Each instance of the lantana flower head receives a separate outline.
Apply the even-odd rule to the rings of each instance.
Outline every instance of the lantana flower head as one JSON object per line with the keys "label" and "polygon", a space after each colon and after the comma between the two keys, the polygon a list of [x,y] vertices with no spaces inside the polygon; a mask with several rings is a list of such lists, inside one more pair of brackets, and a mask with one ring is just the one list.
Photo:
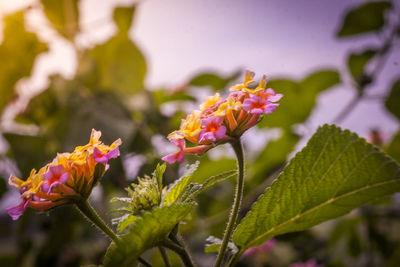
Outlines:
{"label": "lantana flower head", "polygon": [[8,208],[7,210],[12,219],[16,220],[23,214],[27,207],[33,208],[39,210],[47,210],[60,205],[72,202],[77,199],[87,198],[99,179],[108,168],[108,160],[119,156],[119,147],[121,143],[120,138],[109,146],[103,144],[100,140],[101,132],[93,129],[91,135],[89,143],[86,145],[76,147],[72,153],[64,153],[58,154],[54,160],[37,171],[33,169],[26,181],[20,179],[12,174],[9,179],[9,184],[16,187],[20,190],[21,203],[16,206]]}
{"label": "lantana flower head", "polygon": [[[195,110],[184,119],[181,123],[180,129],[169,134],[168,138],[173,144],[179,148],[178,152],[170,154],[161,159],[171,164],[176,161],[183,162],[185,154],[201,154],[217,145],[229,142],[240,137],[245,131],[258,123],[264,115],[271,114],[279,105],[277,102],[282,98],[283,94],[276,94],[274,90],[270,88],[266,88],[267,82],[267,78],[264,74],[255,90],[248,87],[254,82],[254,72],[246,71],[244,83],[235,85],[230,88],[231,93],[225,98],[221,98],[219,93],[209,97],[200,105],[199,110]],[[193,146],[186,146],[186,140],[195,145]]]}

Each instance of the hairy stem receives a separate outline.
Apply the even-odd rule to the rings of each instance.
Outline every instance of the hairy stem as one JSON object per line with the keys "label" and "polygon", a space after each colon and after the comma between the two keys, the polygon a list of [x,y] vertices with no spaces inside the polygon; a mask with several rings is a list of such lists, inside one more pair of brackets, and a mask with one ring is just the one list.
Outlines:
{"label": "hairy stem", "polygon": [[231,143],[232,147],[235,152],[237,159],[238,174],[234,200],[227,226],[225,230],[221,246],[214,266],[217,267],[221,266],[227,247],[232,235],[237,219],[240,207],[241,202],[243,197],[244,175],[244,161],[243,150],[241,142],[239,138],[236,141]]}
{"label": "hairy stem", "polygon": [[239,250],[241,251],[239,251],[231,258],[229,263],[228,266],[231,267],[235,266],[237,262],[240,258],[243,252],[244,251]]}
{"label": "hairy stem", "polygon": [[102,231],[111,239],[116,243],[118,243],[119,239],[119,238],[107,225],[99,216],[95,210],[92,207],[87,200],[80,200],[75,202],[76,205],[83,215],[87,217],[90,221]]}
{"label": "hairy stem", "polygon": [[[77,207],[85,217],[86,217],[97,227],[102,231],[112,240],[116,243],[117,243],[121,240],[120,239],[107,225],[97,213],[89,203],[87,199],[83,200],[74,201]],[[143,259],[144,258],[139,257],[138,260],[139,262],[148,267],[149,267],[153,266]]]}
{"label": "hairy stem", "polygon": [[179,255],[185,267],[193,267],[195,266],[190,256],[184,248],[171,241],[167,239],[159,244],[173,251]]}

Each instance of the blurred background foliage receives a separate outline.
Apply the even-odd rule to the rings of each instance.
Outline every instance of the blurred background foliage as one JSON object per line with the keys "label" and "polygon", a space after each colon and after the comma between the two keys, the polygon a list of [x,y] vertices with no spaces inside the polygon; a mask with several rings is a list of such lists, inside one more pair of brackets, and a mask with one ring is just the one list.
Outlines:
{"label": "blurred background foliage", "polygon": [[[207,71],[189,78],[179,88],[145,88],[146,61],[140,50],[128,36],[135,13],[135,6],[115,8],[113,18],[118,30],[109,40],[90,49],[82,49],[75,45],[76,36],[80,33],[78,0],[41,0],[45,15],[56,32],[75,47],[77,58],[77,70],[74,78],[68,79],[56,73],[50,77],[48,87],[30,99],[25,108],[15,116],[14,123],[32,131],[18,131],[2,126],[1,133],[7,142],[9,151],[0,156],[0,196],[3,202],[8,189],[5,182],[11,171],[26,178],[32,168],[38,168],[52,159],[57,152],[72,151],[75,146],[87,143],[91,128],[102,130],[104,143],[108,144],[120,137],[123,141],[121,148],[122,156],[112,162],[111,167],[92,198],[92,202],[108,222],[111,218],[109,201],[112,197],[123,195],[123,189],[138,176],[150,173],[166,152],[166,135],[178,127],[186,106],[198,103],[198,90],[218,91],[242,79],[242,69],[225,76]],[[274,248],[259,255],[242,257],[239,266],[284,266],[296,261],[306,261],[313,258],[326,266],[398,266],[400,262],[400,200],[397,196],[361,208],[344,217],[298,233],[287,234],[277,238]],[[100,264],[109,241],[86,223],[72,207],[61,207],[51,212],[51,216],[30,211],[14,223],[4,211],[0,218],[0,266],[78,266],[88,264]],[[341,73],[335,69],[322,68],[298,80],[285,77],[269,80],[269,86],[284,94],[279,111],[265,118],[259,126],[257,135],[270,139],[255,151],[246,150],[248,157],[245,196],[241,213],[245,214],[255,200],[276,177],[304,136],[296,129],[307,120],[313,111],[318,94],[342,83]],[[342,25],[338,25],[337,38],[361,38],[365,35],[390,32],[381,44],[367,45],[356,51],[348,51],[347,71],[351,79],[355,96],[343,110],[339,111],[335,122],[339,123],[357,104],[374,91],[374,83],[390,51],[400,49],[394,45],[399,38],[400,26],[390,22],[385,14],[394,10],[393,3],[386,1],[362,3],[344,14]],[[26,30],[23,10],[4,18],[3,40],[0,45],[0,113],[13,107],[20,97],[17,88],[18,81],[31,75],[35,60],[48,49],[48,45],[39,40],[36,33]],[[228,214],[234,186],[228,182],[219,185],[199,197],[199,207],[183,225],[184,236],[197,262],[206,267],[213,259],[213,255],[203,255],[205,240],[209,235],[220,237]],[[217,173],[235,168],[235,161],[231,156],[227,147],[218,153],[210,153],[200,158],[188,157],[188,162],[202,161],[195,175],[195,180],[200,182]],[[400,120],[400,75],[382,100],[387,110]],[[389,141],[381,139],[378,129],[369,140],[377,145],[400,162],[400,131]],[[182,170],[177,164],[167,167],[164,184],[172,182]],[[153,258],[157,266],[162,265],[158,251],[148,251],[144,257]],[[170,254],[173,265],[179,265],[178,257]],[[175,107],[167,115],[163,110],[167,105]],[[268,137],[272,131],[280,133],[275,139]]]}

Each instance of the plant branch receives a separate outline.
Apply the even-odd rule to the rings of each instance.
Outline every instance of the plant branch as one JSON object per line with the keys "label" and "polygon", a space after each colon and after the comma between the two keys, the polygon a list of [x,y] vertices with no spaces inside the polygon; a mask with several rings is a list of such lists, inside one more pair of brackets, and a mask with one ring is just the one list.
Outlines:
{"label": "plant branch", "polygon": [[362,98],[362,95],[358,94],[341,110],[341,111],[336,117],[333,121],[333,123],[337,124],[343,121],[343,120],[356,106]]}
{"label": "plant branch", "polygon": [[376,78],[383,69],[386,63],[389,56],[390,51],[396,38],[397,30],[400,26],[400,22],[393,26],[388,36],[384,41],[377,53],[376,63],[373,69],[370,73],[365,74],[367,80],[363,82],[358,82],[356,86],[358,93],[345,107],[337,116],[333,121],[333,123],[340,123],[355,107],[361,100],[366,98],[364,95],[364,90],[366,86],[376,79]]}
{"label": "plant branch", "polygon": [[[102,231],[112,240],[113,240],[117,245],[120,240],[120,239],[107,225],[97,213],[89,203],[87,199],[81,199],[83,200],[78,200],[74,202],[76,206],[86,218],[90,221],[98,228]],[[148,267],[149,267],[153,266],[143,259],[144,258],[139,257],[138,260],[140,262],[144,265]]]}
{"label": "plant branch", "polygon": [[84,216],[85,216],[97,227],[102,231],[111,239],[116,243],[120,241],[119,237],[109,228],[105,222],[101,219],[97,213],[88,202],[87,200],[79,200],[75,202],[75,203],[77,207],[81,212]]}
{"label": "plant branch", "polygon": [[244,251],[240,250],[230,259],[228,266],[231,267],[235,266],[237,262],[240,258],[243,252]]}
{"label": "plant branch", "polygon": [[154,267],[152,265],[142,258],[140,257],[139,256],[138,260],[141,264],[147,267]]}
{"label": "plant branch", "polygon": [[179,255],[185,267],[193,267],[195,266],[190,256],[184,248],[167,239],[163,241],[159,244],[173,251]]}
{"label": "plant branch", "polygon": [[164,262],[166,267],[171,267],[167,252],[165,251],[164,247],[160,246],[158,246],[159,250]]}
{"label": "plant branch", "polygon": [[237,159],[238,174],[234,200],[231,211],[227,226],[225,230],[224,235],[220,249],[214,266],[217,267],[221,266],[228,244],[228,243],[231,238],[237,219],[241,203],[243,197],[244,177],[244,161],[243,150],[240,137],[231,143],[232,147],[235,152]]}

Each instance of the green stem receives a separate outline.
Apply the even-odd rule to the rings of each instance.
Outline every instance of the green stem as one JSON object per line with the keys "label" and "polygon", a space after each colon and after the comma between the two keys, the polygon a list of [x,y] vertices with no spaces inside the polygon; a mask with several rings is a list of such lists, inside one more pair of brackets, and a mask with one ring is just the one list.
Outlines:
{"label": "green stem", "polygon": [[228,264],[229,267],[237,266],[236,265],[237,261],[239,260],[243,252],[242,251],[238,251],[230,260]]}
{"label": "green stem", "polygon": [[[81,199],[83,200],[78,200],[74,202],[83,215],[87,217],[90,221],[102,231],[112,240],[116,243],[117,243],[121,240],[120,239],[107,225],[97,213],[89,203],[87,199]],[[148,267],[149,267],[153,266],[150,264],[142,258],[138,256],[138,261],[144,265]]]}
{"label": "green stem", "polygon": [[147,267],[154,267],[152,265],[142,258],[140,256],[138,259],[139,263],[141,263],[143,265]]}
{"label": "green stem", "polygon": [[227,247],[232,235],[237,219],[240,207],[241,202],[243,197],[244,177],[244,163],[243,148],[239,137],[236,141],[231,143],[232,147],[235,152],[237,159],[238,174],[234,200],[231,211],[227,226],[225,230],[224,235],[220,249],[214,266],[217,267],[221,266]]}
{"label": "green stem", "polygon": [[190,256],[184,248],[167,239],[162,242],[159,244],[173,251],[179,255],[185,267],[193,267],[195,266]]}
{"label": "green stem", "polygon": [[165,250],[164,247],[160,246],[159,247],[158,246],[160,253],[162,257],[166,267],[170,267],[171,266],[170,263],[168,256],[168,255]]}
{"label": "green stem", "polygon": [[99,216],[95,210],[92,207],[87,200],[80,200],[75,202],[75,203],[78,208],[82,213],[85,216],[95,225],[101,230],[111,239],[116,243],[120,240],[119,238],[107,225]]}

